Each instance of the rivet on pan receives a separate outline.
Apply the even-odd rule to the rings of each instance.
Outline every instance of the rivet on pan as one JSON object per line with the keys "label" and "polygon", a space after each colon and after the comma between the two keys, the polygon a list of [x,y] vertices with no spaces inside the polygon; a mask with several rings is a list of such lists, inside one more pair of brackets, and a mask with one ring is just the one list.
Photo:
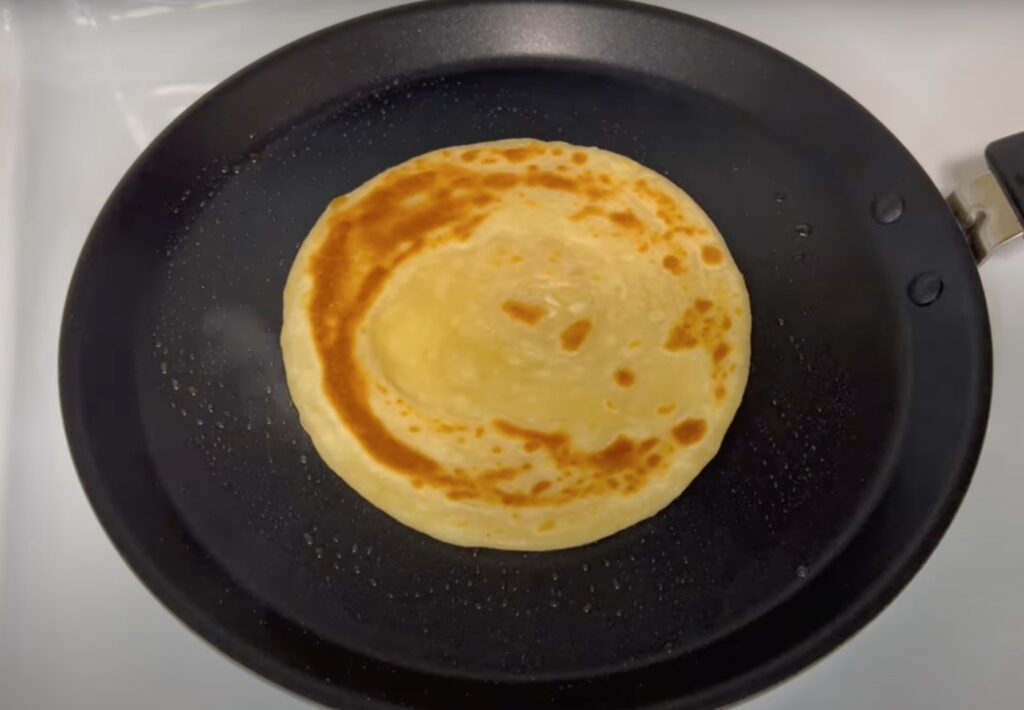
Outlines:
{"label": "rivet on pan", "polygon": [[913,303],[919,306],[926,306],[931,304],[938,299],[942,292],[944,284],[942,279],[937,273],[929,271],[919,274],[913,278],[908,287],[908,294]]}
{"label": "rivet on pan", "polygon": [[798,236],[802,237],[806,237],[810,236],[813,230],[811,225],[807,223],[799,223],[795,225],[795,230]]}
{"label": "rivet on pan", "polygon": [[872,213],[876,221],[884,225],[891,224],[897,221],[902,217],[905,207],[905,203],[904,199],[901,195],[894,193],[886,193],[877,197],[872,204]]}

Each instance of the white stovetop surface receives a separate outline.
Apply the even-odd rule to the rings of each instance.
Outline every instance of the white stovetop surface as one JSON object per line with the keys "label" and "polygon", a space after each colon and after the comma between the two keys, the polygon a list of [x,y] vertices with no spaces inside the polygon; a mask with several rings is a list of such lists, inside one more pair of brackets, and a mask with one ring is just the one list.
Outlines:
{"label": "white stovetop surface", "polygon": [[[271,49],[331,23],[391,4],[387,1],[161,0],[0,0],[0,708],[15,710],[56,709],[307,708],[311,705],[259,679],[205,644],[163,609],[124,566],[91,513],[72,468],[60,420],[56,375],[58,326],[66,288],[79,248],[102,203],[137,154],[171,119],[214,84]],[[868,628],[812,669],[744,706],[756,710],[780,708],[986,710],[1021,707],[1024,684],[1024,552],[1024,317],[1024,245],[1017,244],[989,260],[982,272],[992,320],[995,354],[995,392],[985,449],[965,505],[936,553],[903,594]],[[1024,3],[1006,1],[912,3],[872,0],[850,3],[785,0],[769,3],[694,0],[659,3],[713,20],[768,42],[826,75],[874,112],[913,152],[943,190],[982,169],[981,152],[988,141],[1024,129],[1020,50]]]}

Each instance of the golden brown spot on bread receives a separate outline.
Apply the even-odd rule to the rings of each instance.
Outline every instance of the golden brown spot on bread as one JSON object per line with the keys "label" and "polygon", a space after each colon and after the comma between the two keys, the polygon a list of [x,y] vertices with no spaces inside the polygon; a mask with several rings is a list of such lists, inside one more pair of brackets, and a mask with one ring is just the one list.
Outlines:
{"label": "golden brown spot on bread", "polygon": [[728,355],[732,348],[726,343],[722,342],[716,346],[713,352],[713,358],[716,363],[720,362]]}
{"label": "golden brown spot on bread", "polygon": [[723,252],[717,247],[710,245],[704,245],[701,250],[701,255],[703,260],[706,264],[713,265],[721,263],[724,258]]}
{"label": "golden brown spot on bread", "polygon": [[683,273],[682,265],[679,259],[674,255],[667,255],[663,258],[662,263],[663,267],[672,274],[677,276]]}
{"label": "golden brown spot on bread", "polygon": [[515,300],[506,300],[501,307],[506,314],[515,319],[530,325],[536,324],[546,313],[546,309],[541,306],[530,304]]}
{"label": "golden brown spot on bread", "polygon": [[718,384],[714,391],[714,396],[718,399],[723,399],[726,394],[726,390],[724,386]]}
{"label": "golden brown spot on bread", "polygon": [[674,199],[663,191],[652,186],[643,178],[634,181],[634,186],[638,194],[655,203],[658,218],[673,228],[670,233],[677,229],[682,229],[685,218]]}
{"label": "golden brown spot on bread", "polygon": [[635,443],[627,437],[620,435],[607,447],[590,456],[590,462],[600,469],[607,470],[620,470],[631,463],[636,449]]}
{"label": "golden brown spot on bread", "polygon": [[569,219],[573,221],[579,221],[588,217],[597,216],[603,216],[605,212],[601,209],[592,205],[588,205],[571,215]]}
{"label": "golden brown spot on bread", "polygon": [[586,163],[588,159],[587,155],[581,151],[575,151],[572,155],[572,161],[577,164],[581,165]]}
{"label": "golden brown spot on bread", "polygon": [[[671,238],[680,235],[687,237],[695,237],[707,234],[707,230],[690,225],[684,225],[674,227],[666,232],[666,237]],[[666,216],[661,218],[667,221],[670,219]]]}
{"label": "golden brown spot on bread", "polygon": [[562,348],[567,351],[574,352],[580,348],[588,336],[592,329],[592,322],[588,319],[582,319],[572,323],[563,330],[560,337]]}
{"label": "golden brown spot on bread", "polygon": [[462,425],[453,425],[445,423],[438,423],[435,427],[435,431],[443,434],[458,433],[466,431],[466,427]]}
{"label": "golden brown spot on bread", "polygon": [[614,378],[617,384],[622,387],[630,387],[635,381],[635,376],[633,372],[626,368],[620,368],[614,372]]}
{"label": "golden brown spot on bread", "polygon": [[552,149],[552,155],[556,156],[560,156],[564,154],[564,150],[560,147],[556,147]]}
{"label": "golden brown spot on bread", "polygon": [[663,346],[667,350],[674,352],[695,347],[699,342],[692,331],[693,327],[691,321],[684,315],[683,319],[673,326]]}
{"label": "golden brown spot on bread", "polygon": [[630,210],[625,210],[620,212],[613,212],[608,214],[608,219],[617,225],[626,229],[633,230],[639,230],[643,228],[643,222]]}
{"label": "golden brown spot on bread", "polygon": [[699,441],[704,435],[707,429],[707,425],[704,419],[688,418],[681,422],[672,429],[673,435],[678,442],[683,445],[690,445]]}
{"label": "golden brown spot on bread", "polygon": [[554,529],[556,524],[554,520],[550,519],[545,519],[538,527],[538,531],[542,532],[546,532]]}
{"label": "golden brown spot on bread", "polygon": [[664,348],[672,352],[694,348],[702,343],[714,357],[716,365],[721,358],[714,355],[715,349],[719,343],[717,336],[724,330],[720,319],[714,310],[714,303],[708,299],[697,298],[672,326],[663,345]]}
{"label": "golden brown spot on bread", "polygon": [[547,172],[528,175],[526,181],[526,185],[543,187],[548,189],[573,192],[578,188],[578,183],[574,180]]}
{"label": "golden brown spot on bread", "polygon": [[540,145],[530,145],[528,146],[505,149],[501,152],[509,162],[519,163],[542,154],[547,151]]}
{"label": "golden brown spot on bread", "polygon": [[674,411],[676,407],[676,403],[668,403],[657,406],[656,412],[660,415],[666,415]]}
{"label": "golden brown spot on bread", "polygon": [[504,420],[499,419],[494,422],[495,427],[502,433],[510,437],[522,440],[528,444],[533,444],[533,450],[543,447],[551,451],[560,451],[569,445],[569,436],[561,432],[551,433],[541,432],[518,426]]}
{"label": "golden brown spot on bread", "polygon": [[470,162],[475,161],[479,154],[479,149],[471,149],[464,152],[461,157],[463,161]]}
{"label": "golden brown spot on bread", "polygon": [[486,215],[480,215],[463,220],[460,224],[453,226],[451,233],[452,238],[459,241],[466,241],[473,233],[478,226],[486,219]]}
{"label": "golden brown spot on bread", "polygon": [[[658,443],[658,438],[650,438],[638,444],[631,438],[620,434],[607,446],[595,452],[582,452],[575,449],[569,436],[562,432],[541,432],[516,425],[501,419],[494,421],[496,429],[507,436],[532,444],[534,450],[544,449],[558,469],[582,469],[590,471],[591,475],[596,477],[592,484],[598,479],[602,481],[617,473],[625,471],[643,471],[643,459]],[[570,500],[578,496],[581,492],[570,486],[557,493],[563,500]],[[505,500],[506,504],[522,505],[526,502],[513,496]]]}
{"label": "golden brown spot on bread", "polygon": [[515,185],[519,182],[519,176],[513,173],[501,172],[487,173],[483,178],[483,183],[485,187],[499,189],[506,189]]}
{"label": "golden brown spot on bread", "polygon": [[546,480],[542,480],[534,484],[531,490],[531,494],[537,495],[543,492],[551,487],[551,482]]}
{"label": "golden brown spot on bread", "polygon": [[657,454],[651,454],[647,459],[647,465],[651,467],[657,466],[661,461],[661,456]]}
{"label": "golden brown spot on bread", "polygon": [[481,475],[480,479],[484,481],[491,482],[511,481],[518,477],[519,471],[513,468],[507,467],[503,467],[489,471]]}

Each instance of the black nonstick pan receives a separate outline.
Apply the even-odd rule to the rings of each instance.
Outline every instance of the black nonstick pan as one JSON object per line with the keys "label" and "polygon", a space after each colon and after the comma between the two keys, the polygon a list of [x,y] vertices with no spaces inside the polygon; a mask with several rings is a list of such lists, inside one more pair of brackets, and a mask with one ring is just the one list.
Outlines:
{"label": "black nonstick pan", "polygon": [[[331,27],[277,51],[215,88],[164,132],[132,167],[102,210],[81,255],[67,300],[60,352],[61,397],[69,441],[86,492],[112,540],[152,593],[202,636],[260,674],[322,703],[347,708],[709,707],[732,702],[775,683],[826,653],[866,623],[904,586],[935,546],[964,494],[981,446],[991,385],[990,334],[975,261],[1013,231],[1024,183],[1021,136],[991,146],[993,173],[960,193],[959,222],[916,162],[891,134],[848,96],[803,66],[752,40],[690,17],[633,4],[487,1],[414,5]],[[409,530],[365,502],[320,462],[291,405],[278,348],[283,283],[299,245],[329,200],[411,156],[449,145],[523,136],[598,146],[634,158],[683,186],[716,221],[747,281],[754,314],[752,376],[742,405],[717,457],[681,498],[656,517],[581,549],[534,554],[456,548]],[[1019,200],[1015,216],[996,181]]]}

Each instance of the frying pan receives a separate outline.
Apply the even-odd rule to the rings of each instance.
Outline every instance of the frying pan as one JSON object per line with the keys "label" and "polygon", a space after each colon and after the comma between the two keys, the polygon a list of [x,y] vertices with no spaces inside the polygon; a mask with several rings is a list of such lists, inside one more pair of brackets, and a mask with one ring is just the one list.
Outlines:
{"label": "frying pan", "polygon": [[[938,542],[966,490],[982,443],[991,385],[990,333],[973,252],[941,195],[901,144],[853,100],[811,71],[760,43],[693,18],[636,4],[490,1],[417,4],[331,27],[283,48],[222,83],[172,124],[133,165],[100,213],[77,265],[64,314],[59,367],[65,427],[81,480],[98,517],[124,558],[161,601],[207,640],[257,672],[316,701],[340,707],[707,707],[732,702],[777,682],[823,655],[866,623],[904,586]],[[391,165],[442,146],[521,136],[599,146],[636,159],[682,185],[716,221],[747,281],[754,313],[752,372],[745,398],[718,456],[678,501],[647,521],[586,547],[535,554],[456,548],[409,530],[366,503],[319,461],[289,401],[278,344],[283,283],[298,246],[327,202]],[[1020,137],[992,145],[989,162],[1019,209],[1024,157]],[[962,200],[960,217],[982,256],[992,244],[994,220],[967,198],[992,195],[988,182]]]}

